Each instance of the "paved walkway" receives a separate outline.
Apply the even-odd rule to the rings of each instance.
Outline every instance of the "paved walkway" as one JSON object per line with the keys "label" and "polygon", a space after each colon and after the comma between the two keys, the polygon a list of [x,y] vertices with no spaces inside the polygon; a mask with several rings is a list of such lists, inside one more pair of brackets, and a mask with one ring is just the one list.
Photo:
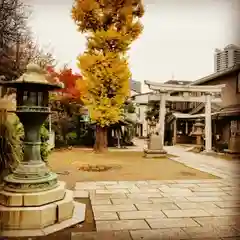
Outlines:
{"label": "paved walkway", "polygon": [[[174,146],[164,148],[170,153],[177,156],[173,160],[183,163],[189,166],[221,177],[221,179],[191,180],[167,180],[163,181],[155,180],[144,181],[94,182],[86,182],[76,183],[75,197],[90,196],[96,223],[97,232],[93,233],[73,233],[71,238],[75,240],[82,239],[111,239],[126,240],[130,239],[135,240],[184,239],[240,239],[240,198],[239,194],[240,186],[237,181],[240,177],[238,170],[239,164],[232,161],[226,161],[219,158],[187,152],[185,148]],[[142,146],[136,150],[142,150]],[[110,238],[108,234],[112,234]]]}

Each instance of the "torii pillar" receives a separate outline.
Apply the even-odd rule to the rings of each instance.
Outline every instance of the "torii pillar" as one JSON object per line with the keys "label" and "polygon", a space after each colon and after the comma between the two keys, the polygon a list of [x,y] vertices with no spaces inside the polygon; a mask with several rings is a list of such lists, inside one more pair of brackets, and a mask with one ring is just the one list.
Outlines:
{"label": "torii pillar", "polygon": [[160,101],[159,118],[159,136],[161,137],[162,145],[163,146],[164,146],[164,142],[165,128],[165,123],[166,107],[166,93],[162,92],[160,92]]}
{"label": "torii pillar", "polygon": [[210,93],[206,93],[205,95],[206,99],[205,106],[205,152],[208,153],[212,152],[212,126],[211,109],[211,95]]}

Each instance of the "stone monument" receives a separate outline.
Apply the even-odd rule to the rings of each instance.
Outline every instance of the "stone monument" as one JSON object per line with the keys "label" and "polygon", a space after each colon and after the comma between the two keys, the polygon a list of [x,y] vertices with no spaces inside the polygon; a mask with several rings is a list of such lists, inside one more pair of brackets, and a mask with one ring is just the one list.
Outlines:
{"label": "stone monument", "polygon": [[58,84],[48,82],[44,72],[38,65],[32,64],[28,64],[26,72],[17,81],[10,81],[0,82],[0,84],[17,90],[16,97],[16,113],[24,127],[25,136],[23,144],[24,150],[23,158],[14,171],[4,179],[4,183],[3,188],[0,192],[0,227],[1,229],[0,236],[37,236],[46,235],[70,226],[84,221],[85,217],[85,204],[73,202],[73,192],[65,189],[65,183],[58,180],[57,175],[48,168],[41,158],[40,151],[41,140],[39,131],[41,126],[44,122],[50,113],[50,109],[48,105],[49,99],[49,92],[62,87]]}
{"label": "stone monument", "polygon": [[163,149],[162,141],[161,137],[158,133],[159,131],[152,133],[149,138],[148,145],[147,149],[144,149],[144,157],[149,158],[161,158],[166,157],[167,152]]}

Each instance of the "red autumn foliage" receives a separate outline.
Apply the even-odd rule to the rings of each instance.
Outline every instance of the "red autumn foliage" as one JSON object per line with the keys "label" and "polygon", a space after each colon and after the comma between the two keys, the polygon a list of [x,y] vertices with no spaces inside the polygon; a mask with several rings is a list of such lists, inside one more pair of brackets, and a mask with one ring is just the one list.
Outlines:
{"label": "red autumn foliage", "polygon": [[47,71],[49,76],[49,80],[52,82],[60,82],[64,84],[64,88],[57,91],[59,93],[58,96],[59,97],[63,100],[67,100],[72,102],[76,102],[80,103],[81,102],[81,98],[83,94],[84,84],[84,82],[81,75],[79,74],[73,73],[71,68],[64,67],[63,69],[58,72],[57,73],[53,67],[47,67]]}

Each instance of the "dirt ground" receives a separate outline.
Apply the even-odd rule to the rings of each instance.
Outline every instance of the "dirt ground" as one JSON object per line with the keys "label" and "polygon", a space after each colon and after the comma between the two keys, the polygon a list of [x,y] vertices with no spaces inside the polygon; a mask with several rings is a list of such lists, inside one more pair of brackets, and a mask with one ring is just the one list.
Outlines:
{"label": "dirt ground", "polygon": [[[163,180],[186,179],[197,179],[218,178],[214,176],[188,167],[183,164],[174,161],[167,158],[153,159],[145,159],[142,152],[116,152],[108,152],[101,154],[94,153],[90,150],[86,150],[75,148],[71,150],[62,150],[54,151],[49,157],[49,165],[51,169],[59,174],[59,179],[67,182],[67,187],[72,189],[77,181],[101,181],[142,180]],[[79,170],[80,167],[88,165],[102,165],[112,167],[110,170],[99,172],[91,172]]]}

